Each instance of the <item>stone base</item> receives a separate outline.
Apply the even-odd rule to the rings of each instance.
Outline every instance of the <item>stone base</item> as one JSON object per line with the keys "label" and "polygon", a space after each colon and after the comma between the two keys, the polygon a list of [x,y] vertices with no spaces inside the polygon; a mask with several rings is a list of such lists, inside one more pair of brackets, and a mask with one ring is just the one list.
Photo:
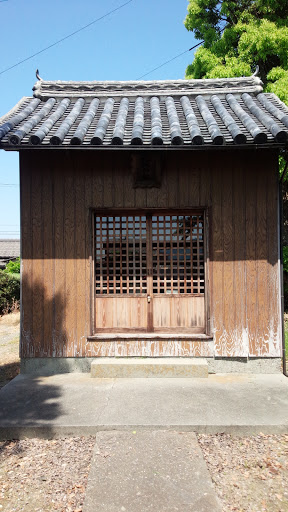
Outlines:
{"label": "stone base", "polygon": [[91,366],[91,377],[98,378],[186,378],[208,378],[208,365],[206,359],[198,358],[176,358],[172,357],[168,358],[110,358],[95,358]]}
{"label": "stone base", "polygon": [[[276,374],[283,373],[282,361],[281,358],[256,358],[252,359],[242,358],[206,358],[208,365],[208,374],[219,373],[244,373],[267,374]],[[29,374],[48,375],[68,373],[90,373],[92,363],[96,358],[64,358],[23,358],[21,361],[21,374]],[[119,358],[117,361],[124,362],[131,358]],[[182,363],[187,358],[173,358]],[[142,361],[146,361],[151,358],[144,359],[142,358],[133,358]],[[193,360],[197,362],[198,358],[188,358],[189,361]],[[172,358],[160,358],[168,360]]]}

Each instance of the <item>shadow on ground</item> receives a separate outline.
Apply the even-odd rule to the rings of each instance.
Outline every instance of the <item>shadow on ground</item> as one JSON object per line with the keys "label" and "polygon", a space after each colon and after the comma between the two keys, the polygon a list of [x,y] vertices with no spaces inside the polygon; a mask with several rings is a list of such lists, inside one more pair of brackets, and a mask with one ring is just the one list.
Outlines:
{"label": "shadow on ground", "polygon": [[11,380],[17,376],[20,372],[20,362],[18,361],[19,362],[14,362],[1,365],[0,366],[0,389],[4,386]]}

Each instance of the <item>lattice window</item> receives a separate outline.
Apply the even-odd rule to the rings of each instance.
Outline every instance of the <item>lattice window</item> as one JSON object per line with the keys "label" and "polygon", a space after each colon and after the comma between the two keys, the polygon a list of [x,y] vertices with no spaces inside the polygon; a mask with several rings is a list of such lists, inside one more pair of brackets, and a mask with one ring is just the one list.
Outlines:
{"label": "lattice window", "polygon": [[152,240],[153,262],[153,294],[169,294],[204,294],[204,228],[203,215],[152,215]]}
{"label": "lattice window", "polygon": [[95,242],[96,246],[95,263],[96,294],[148,294],[180,294],[203,295],[205,290],[204,275],[204,219],[202,214],[174,215],[162,215],[111,216],[95,216]]}
{"label": "lattice window", "polygon": [[143,294],[147,293],[147,271],[146,248],[147,224],[145,216],[96,216],[95,229],[96,245],[95,264],[96,294]]}

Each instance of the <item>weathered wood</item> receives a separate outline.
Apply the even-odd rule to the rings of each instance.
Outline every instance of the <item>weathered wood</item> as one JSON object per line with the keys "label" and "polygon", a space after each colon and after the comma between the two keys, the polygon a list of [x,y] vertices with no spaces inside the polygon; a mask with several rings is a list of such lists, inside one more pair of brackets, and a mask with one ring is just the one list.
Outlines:
{"label": "weathered wood", "polygon": [[[73,357],[97,357],[101,355],[180,355],[184,357],[195,354],[201,355],[201,350],[178,340],[174,344],[171,331],[171,341],[134,342],[129,345],[97,341],[94,345],[86,340],[86,336],[92,334],[91,321],[91,226],[90,208],[113,208],[137,211],[142,207],[147,210],[147,196],[150,214],[161,206],[166,213],[174,209],[179,216],[186,206],[208,208],[210,224],[209,251],[209,283],[211,331],[214,336],[214,348],[216,356],[243,357],[249,352],[256,357],[280,357],[279,272],[277,249],[277,157],[263,150],[255,155],[251,152],[237,153],[237,162],[231,165],[231,157],[236,154],[227,152],[225,159],[220,151],[207,155],[197,152],[191,161],[191,152],[185,152],[180,161],[178,152],[164,158],[164,179],[156,195],[150,195],[150,189],[132,189],[130,157],[125,153],[117,156],[117,163],[111,153],[99,154],[96,163],[92,153],[73,152],[73,160],[65,152],[51,151],[44,168],[39,166],[39,153],[34,150],[33,155],[28,151],[21,155],[21,180],[23,185],[21,199],[21,227],[23,234],[22,256],[23,274],[23,306],[21,354],[26,357],[62,357],[66,355]],[[262,202],[265,192],[259,188],[263,175],[267,183],[266,214]],[[267,303],[266,309],[261,307],[256,286],[264,291],[263,298]],[[173,313],[176,323],[183,313],[177,305]],[[261,336],[265,341],[265,349],[256,342]],[[51,250],[55,257],[53,265],[48,261]],[[231,300],[225,299],[226,285]],[[150,155],[151,159],[158,159],[158,153]],[[139,310],[137,305],[135,317],[139,319]],[[228,278],[234,287],[229,289]],[[54,290],[50,289],[51,276]],[[257,242],[258,230],[261,241]],[[260,268],[257,263],[260,254]],[[231,207],[234,212],[231,219]],[[50,307],[52,295],[52,312]]]}
{"label": "weathered wood", "polygon": [[212,174],[212,196],[213,198],[211,211],[212,235],[212,246],[210,256],[212,264],[213,278],[212,301],[212,319],[214,338],[214,348],[216,356],[221,356],[223,347],[225,346],[225,338],[230,335],[225,329],[223,300],[225,292],[224,283],[224,247],[223,232],[224,228],[223,223],[222,209],[225,199],[223,188],[222,170],[218,168],[214,168]]}
{"label": "weathered wood", "polygon": [[258,311],[257,306],[257,296],[258,292],[257,277],[257,266],[256,243],[257,235],[256,228],[257,216],[256,218],[255,197],[257,193],[257,173],[246,169],[245,178],[246,190],[245,188],[246,206],[245,212],[246,214],[246,241],[245,245],[246,249],[246,279],[247,293],[246,297],[247,307],[247,314],[246,318],[249,354],[253,355],[257,355],[257,315]]}
{"label": "weathered wood", "polygon": [[22,261],[21,266],[21,285],[22,289],[21,318],[20,349],[20,357],[30,357],[30,345],[34,344],[32,329],[33,323],[33,310],[32,306],[33,286],[33,277],[32,273],[33,259],[32,236],[32,226],[31,203],[32,199],[31,194],[31,175],[29,167],[26,167],[20,152],[20,164],[22,171],[20,174],[20,190],[21,194],[20,198],[21,218],[21,231],[23,243],[22,244],[22,252],[21,257]]}

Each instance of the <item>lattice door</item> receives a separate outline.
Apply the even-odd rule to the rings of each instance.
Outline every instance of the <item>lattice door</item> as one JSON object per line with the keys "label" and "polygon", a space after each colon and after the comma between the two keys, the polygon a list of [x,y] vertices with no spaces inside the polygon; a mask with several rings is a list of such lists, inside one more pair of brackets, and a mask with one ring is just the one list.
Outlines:
{"label": "lattice door", "polygon": [[204,224],[203,215],[195,214],[176,215],[172,214],[132,215],[96,215],[95,220],[95,289],[96,300],[95,325],[96,331],[173,331],[205,332],[204,283]]}

